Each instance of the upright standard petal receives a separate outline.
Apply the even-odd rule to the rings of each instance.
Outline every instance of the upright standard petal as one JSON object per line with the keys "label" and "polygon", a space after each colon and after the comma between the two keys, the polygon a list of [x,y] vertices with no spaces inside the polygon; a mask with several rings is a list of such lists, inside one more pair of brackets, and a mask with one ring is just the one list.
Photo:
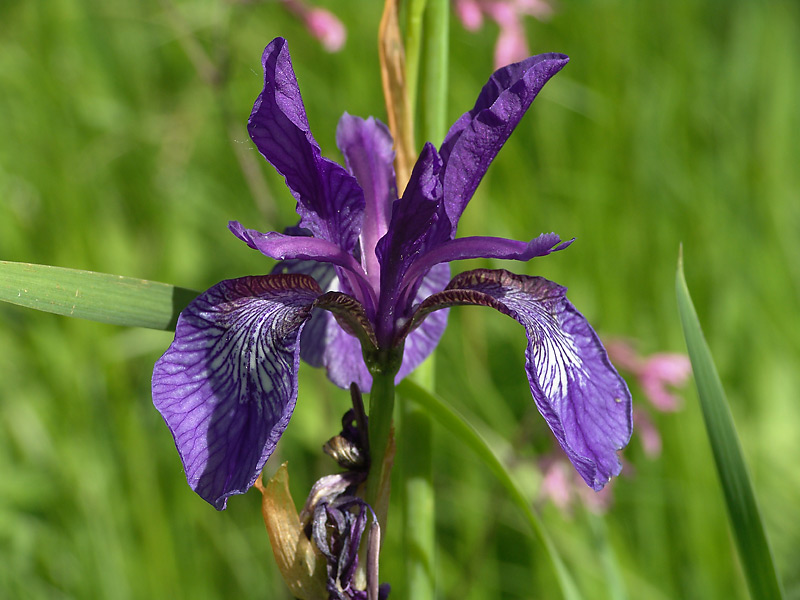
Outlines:
{"label": "upright standard petal", "polygon": [[442,178],[447,212],[453,227],[453,238],[460,217],[491,163],[545,83],[566,65],[569,59],[563,54],[550,53],[535,56],[497,70],[483,88],[473,109],[461,116],[451,128],[439,150],[445,165]]}
{"label": "upright standard petal", "polygon": [[248,122],[248,132],[262,155],[285,177],[287,185],[298,202],[297,210],[301,217],[301,226],[310,230],[314,236],[333,243],[349,252],[355,247],[360,230],[364,207],[363,192],[352,175],[339,165],[321,156],[320,149],[311,133],[286,42],[283,38],[276,38],[265,49],[262,59],[264,71],[264,89],[256,100]]}
{"label": "upright standard petal", "polygon": [[392,204],[397,197],[397,192],[393,162],[394,158],[393,141],[390,133],[385,125],[372,117],[365,120],[345,113],[339,121],[336,136],[338,146],[344,155],[348,170],[355,176],[365,195],[365,209],[360,238],[361,244],[361,259],[362,265],[375,289],[379,287],[380,270],[375,251],[377,243],[387,232],[391,215]]}
{"label": "upright standard petal", "polygon": [[303,275],[269,275],[223,281],[200,295],[179,315],[174,342],[155,365],[152,382],[153,401],[173,434],[190,487],[218,510],[225,509],[228,496],[243,493],[252,486],[285,429],[294,409],[297,396],[297,375],[299,363],[299,338],[312,306],[321,291],[313,278]]}
{"label": "upright standard petal", "polygon": [[414,317],[411,328],[429,312],[448,306],[469,304],[490,306],[520,322],[525,327],[528,340],[526,355],[526,369],[534,401],[570,460],[587,484],[597,491],[622,470],[616,452],[628,444],[632,429],[631,397],[626,384],[611,364],[603,347],[591,326],[566,298],[566,289],[543,278],[512,274],[508,271],[479,269],[457,275],[444,291],[429,298],[420,307]]}

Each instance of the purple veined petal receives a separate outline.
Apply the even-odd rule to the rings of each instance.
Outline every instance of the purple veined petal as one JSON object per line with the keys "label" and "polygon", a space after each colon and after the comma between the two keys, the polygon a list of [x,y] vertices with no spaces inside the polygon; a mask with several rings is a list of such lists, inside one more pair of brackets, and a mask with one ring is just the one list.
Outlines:
{"label": "purple veined petal", "polygon": [[248,122],[248,131],[259,152],[285,177],[287,185],[298,202],[297,210],[301,218],[301,225],[311,231],[315,237],[334,243],[347,252],[352,251],[357,242],[364,210],[363,192],[354,178],[343,167],[321,156],[320,149],[310,130],[295,74],[293,70],[286,40],[277,37],[266,48],[262,57],[264,72],[264,88],[256,100]]}
{"label": "purple veined petal", "polygon": [[153,401],[173,435],[190,487],[218,510],[224,509],[229,496],[243,493],[252,486],[288,424],[296,402],[299,359],[298,340],[312,304],[321,292],[314,280],[304,275],[269,275],[223,281],[203,293],[182,312],[177,323],[175,339],[168,350],[155,364],[152,381]]}
{"label": "purple veined petal", "polygon": [[[362,351],[358,339],[344,331],[331,312],[318,308],[313,308],[310,319],[305,326],[301,335],[301,358],[315,368],[325,368],[328,378],[336,385],[344,389],[348,389],[351,382],[355,382],[363,392],[370,391],[372,379],[362,357]],[[347,293],[349,289],[344,288],[330,265],[309,261],[284,261],[276,265],[274,272],[301,273],[313,276],[324,292],[339,291]]]}
{"label": "purple veined petal", "polygon": [[302,235],[298,236],[281,234],[276,232],[262,233],[252,229],[244,228],[238,221],[231,221],[228,226],[231,232],[251,247],[271,258],[279,260],[290,260],[315,261],[332,264],[342,268],[338,273],[347,279],[361,304],[372,306],[377,302],[373,289],[367,280],[361,266],[352,256],[334,244],[323,239]]}
{"label": "purple veined petal", "polygon": [[529,242],[523,242],[504,238],[488,237],[468,237],[447,241],[437,246],[416,260],[405,275],[401,289],[408,285],[412,285],[417,277],[431,268],[433,265],[452,261],[479,258],[488,258],[527,261],[533,258],[547,255],[553,252],[563,250],[572,244],[574,238],[561,243],[561,237],[554,233],[540,235]]}
{"label": "purple veined petal", "polygon": [[380,282],[380,269],[375,252],[376,244],[387,232],[391,215],[392,203],[398,198],[393,163],[394,158],[393,141],[388,128],[382,123],[372,117],[365,120],[345,113],[339,121],[336,136],[338,146],[344,155],[348,170],[355,176],[365,195],[365,208],[360,238],[361,246],[361,263],[374,288],[378,289]]}
{"label": "purple veined petal", "polygon": [[[327,328],[331,326],[338,327],[332,314],[326,310],[315,308],[311,312],[311,317],[304,327],[300,339],[300,355],[302,360],[316,368],[323,367],[323,353],[326,346]],[[283,273],[304,274],[313,277],[323,292],[340,291],[340,284],[333,266],[329,264],[313,261],[290,260],[280,262],[273,268],[272,273]]]}
{"label": "purple veined petal", "polygon": [[452,224],[454,237],[458,221],[489,166],[545,83],[566,65],[569,59],[564,54],[550,53],[535,56],[497,70],[483,88],[473,109],[461,116],[450,129],[440,149],[444,165],[442,177],[447,214]]}
{"label": "purple veined petal", "polygon": [[[271,271],[271,274],[299,274],[311,276],[317,283],[323,292],[334,291],[338,291],[338,281],[336,281],[336,272],[334,268],[331,264],[314,260],[284,260],[277,263]],[[306,330],[310,326],[307,323]]]}
{"label": "purple veined petal", "polygon": [[321,332],[321,336],[315,337],[314,344],[318,351],[318,364],[326,369],[326,374],[331,381],[340,388],[347,389],[352,382],[356,383],[362,391],[367,392],[371,389],[372,378],[363,359],[362,349],[359,340],[343,330],[331,313],[322,310],[318,317],[315,310],[314,320],[319,319],[316,331]]}
{"label": "purple veined petal", "polygon": [[423,302],[413,319],[411,327],[429,312],[453,305],[483,305],[492,307],[518,321],[525,327],[528,340],[526,355],[526,371],[535,403],[577,471],[590,487],[599,492],[613,476],[620,474],[621,466],[616,452],[627,445],[632,432],[632,402],[627,386],[612,365],[598,337],[587,321],[565,297],[566,289],[543,278],[515,275],[507,271],[478,269],[457,275],[442,293],[434,295]]}

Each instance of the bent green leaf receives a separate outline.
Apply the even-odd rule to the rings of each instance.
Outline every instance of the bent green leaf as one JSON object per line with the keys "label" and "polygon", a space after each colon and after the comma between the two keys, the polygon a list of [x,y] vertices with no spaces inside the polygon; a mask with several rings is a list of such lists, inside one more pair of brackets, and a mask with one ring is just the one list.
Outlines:
{"label": "bent green leaf", "polygon": [[514,503],[520,508],[535,536],[543,546],[546,554],[551,562],[563,596],[567,600],[579,600],[581,596],[572,578],[538,516],[532,508],[531,503],[497,454],[478,431],[460,414],[439,396],[423,388],[409,379],[405,379],[398,385],[397,390],[399,394],[413,400],[425,409],[432,419],[452,433],[476,454],[493,473],[509,494]]}
{"label": "bent green leaf", "polygon": [[102,273],[36,264],[0,261],[0,300],[25,307],[66,316],[119,325],[166,330],[174,329],[179,314],[199,292],[153,281]]}
{"label": "bent green leaf", "polygon": [[730,522],[749,589],[752,598],[762,600],[780,599],[784,597],[773,562],[773,558],[733,420],[722,385],[700,325],[685,279],[682,254],[679,258],[676,280],[678,307],[697,388],[705,424],[723,491]]}

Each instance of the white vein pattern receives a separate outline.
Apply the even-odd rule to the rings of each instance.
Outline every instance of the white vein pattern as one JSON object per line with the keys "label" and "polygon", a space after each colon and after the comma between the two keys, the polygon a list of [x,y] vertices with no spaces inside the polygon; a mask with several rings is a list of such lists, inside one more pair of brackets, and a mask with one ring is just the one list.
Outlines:
{"label": "white vein pattern", "polygon": [[506,288],[506,293],[495,298],[512,311],[511,316],[524,325],[529,342],[526,352],[526,370],[535,402],[562,447],[584,480],[595,490],[600,489],[622,469],[615,452],[627,444],[631,434],[631,398],[626,384],[610,363],[604,348],[590,325],[566,298],[566,289],[543,278],[526,278],[524,288]]}
{"label": "white vein pattern", "polygon": [[445,291],[426,300],[421,309],[422,316],[429,311],[455,305],[479,305],[490,306],[515,319],[525,327],[528,343],[526,350],[526,371],[535,403],[575,468],[591,488],[599,490],[622,469],[616,452],[628,443],[632,430],[632,404],[627,385],[611,364],[599,338],[587,321],[566,298],[566,288],[540,277],[516,275],[507,271],[478,269],[460,274],[452,280]]}
{"label": "white vein pattern", "polygon": [[[309,307],[320,291],[297,285],[297,276],[266,276],[223,281],[197,298],[180,316],[173,344],[156,364],[153,377],[153,401],[172,431],[190,486],[218,509],[224,508],[229,495],[243,493],[253,484],[284,430],[294,409],[297,395],[298,339],[309,312]],[[285,283],[291,280],[295,285],[291,287]]]}

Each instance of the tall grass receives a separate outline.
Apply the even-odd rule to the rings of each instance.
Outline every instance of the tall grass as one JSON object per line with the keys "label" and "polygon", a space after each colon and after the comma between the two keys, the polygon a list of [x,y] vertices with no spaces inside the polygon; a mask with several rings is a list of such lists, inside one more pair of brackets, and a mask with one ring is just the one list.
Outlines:
{"label": "tall grass", "polygon": [[[603,335],[636,337],[643,351],[683,350],[672,285],[679,241],[684,243],[688,282],[729,397],[788,596],[800,598],[800,550],[798,446],[800,370],[800,171],[800,9],[792,2],[563,2],[550,23],[528,22],[532,50],[568,52],[573,62],[546,87],[492,168],[462,221],[462,233],[528,238],[550,230],[578,240],[568,251],[515,268],[568,285],[571,298]],[[375,3],[327,2],[346,22],[350,35],[344,53],[328,56],[272,3],[64,0],[43,3],[6,0],[0,14],[0,258],[126,274],[203,290],[223,278],[266,272],[271,264],[225,231],[229,218],[266,231],[294,223],[292,197],[249,142],[243,125],[260,86],[260,51],[277,34],[288,38],[313,130],[325,153],[335,158],[334,127],[341,113],[384,115],[374,46],[380,7]],[[77,321],[2,305],[0,315],[0,595],[11,598],[288,598],[273,568],[256,494],[232,499],[226,512],[217,514],[187,488],[169,433],[149,401],[149,371],[171,335]],[[613,484],[614,506],[603,518],[577,509],[570,517],[542,504],[543,521],[587,598],[746,598],[745,591],[694,392],[687,392],[683,411],[656,416],[665,444],[660,460],[647,460],[635,438],[625,456],[629,473]],[[439,537],[438,570],[441,598],[553,598],[556,582],[524,522],[488,469],[445,430],[434,430]],[[455,309],[437,361],[438,392],[464,413],[473,415],[507,445],[519,477],[537,489],[536,459],[551,446],[544,425],[534,412],[523,370],[524,334],[514,322],[487,310]],[[313,479],[332,468],[318,448],[336,429],[348,397],[304,366],[300,402],[274,463],[288,458],[298,502]],[[468,35],[453,22],[450,119],[469,108],[490,71],[494,29]],[[402,598],[399,534],[390,524],[385,575]]]}

